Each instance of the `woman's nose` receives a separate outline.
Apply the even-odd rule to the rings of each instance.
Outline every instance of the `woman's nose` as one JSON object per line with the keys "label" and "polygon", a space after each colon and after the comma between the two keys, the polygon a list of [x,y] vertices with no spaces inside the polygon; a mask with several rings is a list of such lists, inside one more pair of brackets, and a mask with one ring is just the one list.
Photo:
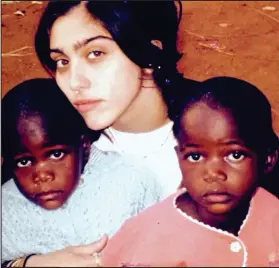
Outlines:
{"label": "woman's nose", "polygon": [[83,90],[88,89],[91,87],[91,83],[90,80],[86,75],[84,68],[82,66],[74,65],[76,66],[72,66],[69,80],[70,82],[70,89],[73,91],[77,92]]}

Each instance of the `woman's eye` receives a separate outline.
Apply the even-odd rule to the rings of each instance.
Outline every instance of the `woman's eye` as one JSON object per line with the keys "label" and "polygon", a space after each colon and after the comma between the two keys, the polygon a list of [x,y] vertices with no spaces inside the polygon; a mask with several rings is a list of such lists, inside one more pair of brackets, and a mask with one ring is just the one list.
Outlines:
{"label": "woman's eye", "polygon": [[199,153],[192,153],[187,155],[186,154],[185,159],[191,162],[198,162],[202,160],[203,158],[203,156]]}
{"label": "woman's eye", "polygon": [[68,60],[62,59],[56,61],[56,66],[57,68],[61,68],[65,67],[68,63]]}
{"label": "woman's eye", "polygon": [[50,154],[50,159],[57,160],[59,160],[64,157],[65,153],[61,151],[55,151]]}
{"label": "woman's eye", "polygon": [[30,159],[24,158],[22,159],[16,160],[16,166],[20,168],[23,168],[28,167],[32,165],[32,161]]}
{"label": "woman's eye", "polygon": [[231,153],[226,157],[229,161],[236,162],[238,162],[244,159],[245,158],[245,154],[243,152],[239,151],[235,151]]}
{"label": "woman's eye", "polygon": [[89,53],[88,56],[89,59],[94,59],[101,56],[103,54],[105,54],[101,51],[93,51]]}

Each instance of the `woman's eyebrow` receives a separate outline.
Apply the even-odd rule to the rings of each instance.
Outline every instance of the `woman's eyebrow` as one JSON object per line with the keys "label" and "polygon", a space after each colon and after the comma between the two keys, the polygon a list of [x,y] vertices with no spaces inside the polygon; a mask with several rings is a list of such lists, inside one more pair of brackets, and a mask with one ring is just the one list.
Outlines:
{"label": "woman's eyebrow", "polygon": [[[76,51],[87,45],[89,43],[99,39],[104,39],[112,41],[114,41],[111,37],[107,36],[106,36],[101,35],[92,37],[79,41],[77,41],[73,46],[74,50]],[[65,54],[63,50],[59,48],[50,48],[50,53],[54,53]]]}
{"label": "woman's eyebrow", "polygon": [[89,38],[76,42],[73,46],[74,50],[76,51],[85,46],[89,43],[99,39],[104,39],[112,41],[114,41],[111,37],[107,36],[99,35],[100,36],[96,36]]}
{"label": "woman's eyebrow", "polygon": [[49,50],[50,54],[52,53],[56,53],[65,55],[65,54],[62,49],[54,48]]}

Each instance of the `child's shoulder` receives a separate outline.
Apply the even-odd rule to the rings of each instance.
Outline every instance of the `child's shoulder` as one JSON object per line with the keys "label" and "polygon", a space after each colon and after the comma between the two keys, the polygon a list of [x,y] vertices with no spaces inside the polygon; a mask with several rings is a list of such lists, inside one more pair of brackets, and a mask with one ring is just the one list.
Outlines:
{"label": "child's shoulder", "polygon": [[92,144],[90,156],[85,168],[83,176],[88,177],[93,177],[99,176],[103,180],[107,181],[113,179],[115,183],[122,183],[126,180],[129,185],[133,182],[152,182],[156,181],[156,176],[154,172],[148,168],[144,166],[139,162],[132,160],[127,157],[120,154],[116,152],[108,151],[101,151]]}
{"label": "child's shoulder", "polygon": [[87,169],[93,167],[102,167],[104,171],[105,170],[110,170],[111,168],[120,167],[130,168],[137,169],[141,166],[141,162],[135,161],[135,160],[114,151],[103,151],[99,149],[93,144],[92,143],[89,159],[86,165],[85,169]]}
{"label": "child's shoulder", "polygon": [[278,210],[279,204],[279,199],[274,195],[265,189],[261,187],[259,187],[256,192],[255,194],[255,198],[258,204],[259,203],[266,204],[271,205],[269,204],[274,204],[277,208]]}
{"label": "child's shoulder", "polygon": [[265,189],[261,187],[259,187],[256,192],[253,199],[253,206],[256,207],[256,211],[260,212],[264,212],[266,216],[269,215],[272,217],[272,215],[276,215],[276,217],[279,216],[279,199],[274,195],[269,192]]}
{"label": "child's shoulder", "polygon": [[4,198],[4,199],[9,196],[10,197],[21,199],[24,199],[24,197],[17,187],[15,182],[13,178],[10,179],[2,185],[2,198]]}
{"label": "child's shoulder", "polygon": [[11,179],[5,183],[2,187],[2,214],[3,218],[7,217],[8,219],[12,216],[17,215],[20,219],[21,215],[26,215],[25,213],[29,212],[34,211],[40,210],[41,208],[30,201],[21,193],[13,179]]}
{"label": "child's shoulder", "polygon": [[174,202],[175,202],[176,198],[180,193],[180,191],[177,192],[169,196],[168,197],[152,206],[149,207],[139,214],[127,220],[126,224],[128,225],[132,225],[135,230],[137,225],[139,227],[139,231],[143,230],[143,232],[145,228],[142,228],[142,226],[149,226],[156,225],[159,223],[165,222],[166,224],[173,219],[176,213]]}

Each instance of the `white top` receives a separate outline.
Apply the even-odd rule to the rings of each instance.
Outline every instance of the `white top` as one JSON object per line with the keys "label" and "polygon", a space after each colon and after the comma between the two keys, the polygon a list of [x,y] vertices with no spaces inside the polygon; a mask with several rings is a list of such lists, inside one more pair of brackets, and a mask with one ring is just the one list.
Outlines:
{"label": "white top", "polygon": [[181,182],[182,176],[179,166],[178,159],[174,147],[178,144],[172,132],[173,122],[169,122],[160,128],[150,132],[142,133],[127,133],[118,131],[110,127],[105,130],[106,135],[101,134],[100,139],[93,144],[102,151],[115,151],[126,156],[131,160],[135,161],[138,165],[142,165],[147,168],[152,170],[156,175],[158,181],[162,188],[163,196],[166,197],[171,194],[175,193]]}
{"label": "white top", "polygon": [[74,192],[63,207],[55,210],[46,210],[36,205],[25,198],[19,191],[13,179],[5,183],[2,188],[2,261],[15,259],[27,254],[36,253],[46,253],[61,249],[68,246],[85,244],[93,242],[97,240],[106,232],[110,237],[119,229],[126,219],[136,215],[146,208],[162,200],[162,195],[153,174],[144,169],[128,164],[124,157],[112,152],[106,153],[100,151],[92,146],[93,149],[83,175],[83,183],[78,185]]}

